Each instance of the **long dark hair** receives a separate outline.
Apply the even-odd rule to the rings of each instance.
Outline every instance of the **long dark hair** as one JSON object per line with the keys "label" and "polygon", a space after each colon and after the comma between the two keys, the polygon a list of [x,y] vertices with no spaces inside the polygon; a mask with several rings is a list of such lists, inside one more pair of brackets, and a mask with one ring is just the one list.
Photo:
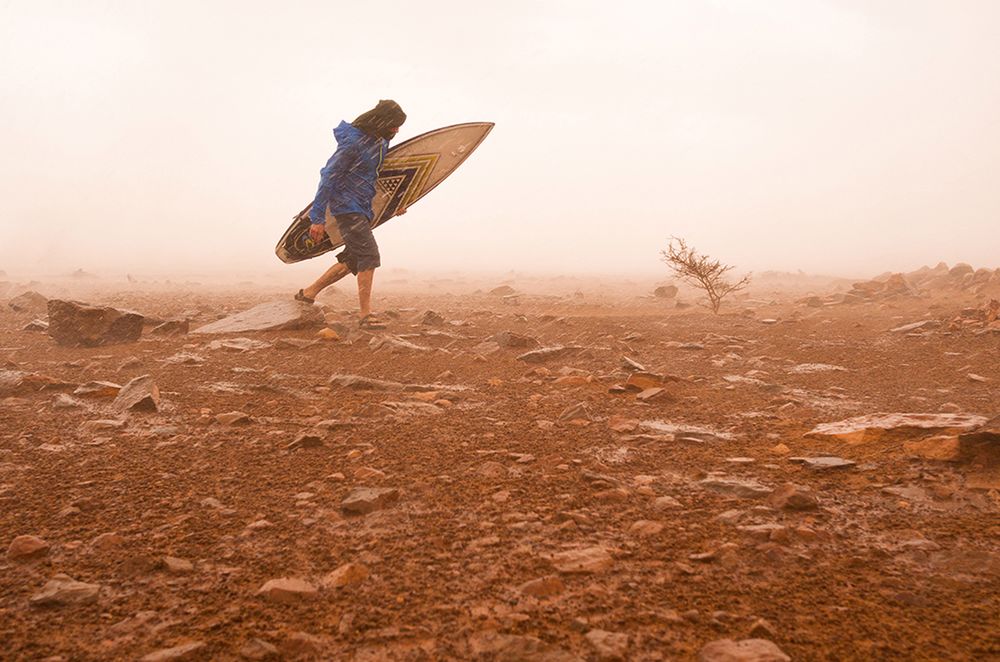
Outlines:
{"label": "long dark hair", "polygon": [[352,122],[353,126],[366,133],[388,140],[393,136],[393,130],[401,126],[407,118],[399,104],[392,100],[380,100],[376,107],[360,115]]}

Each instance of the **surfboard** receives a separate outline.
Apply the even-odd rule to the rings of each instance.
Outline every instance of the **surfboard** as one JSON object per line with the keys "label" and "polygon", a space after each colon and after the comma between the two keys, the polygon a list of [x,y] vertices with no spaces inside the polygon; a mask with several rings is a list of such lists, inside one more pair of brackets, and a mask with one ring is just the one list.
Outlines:
{"label": "surfboard", "polygon": [[[372,228],[377,227],[389,220],[401,209],[407,209],[437,186],[465,161],[487,136],[495,125],[488,122],[474,122],[447,126],[416,136],[393,147],[388,151],[379,172],[373,204]],[[337,232],[316,245],[309,237],[311,203],[296,215],[276,246],[275,253],[286,264],[313,258],[343,246],[343,241]]]}

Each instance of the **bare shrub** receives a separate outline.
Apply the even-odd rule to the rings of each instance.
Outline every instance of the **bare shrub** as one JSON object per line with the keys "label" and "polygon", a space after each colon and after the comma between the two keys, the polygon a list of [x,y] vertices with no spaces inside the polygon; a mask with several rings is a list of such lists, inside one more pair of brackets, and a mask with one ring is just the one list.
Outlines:
{"label": "bare shrub", "polygon": [[746,288],[751,280],[749,273],[736,282],[730,282],[725,275],[735,267],[726,265],[703,254],[698,254],[694,247],[688,247],[683,239],[671,236],[667,250],[661,251],[661,258],[678,278],[704,291],[708,300],[707,307],[717,314],[725,297],[732,293]]}

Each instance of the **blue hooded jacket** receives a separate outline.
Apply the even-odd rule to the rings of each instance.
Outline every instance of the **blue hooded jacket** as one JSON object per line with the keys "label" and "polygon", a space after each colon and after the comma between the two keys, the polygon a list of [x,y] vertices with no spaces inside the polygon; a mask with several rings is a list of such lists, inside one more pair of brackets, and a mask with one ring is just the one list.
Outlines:
{"label": "blue hooded jacket", "polygon": [[322,169],[320,183],[310,213],[311,224],[325,224],[325,212],[328,207],[331,215],[358,213],[371,220],[373,215],[372,206],[378,174],[388,147],[388,141],[362,131],[343,120],[333,131],[338,145],[337,149]]}

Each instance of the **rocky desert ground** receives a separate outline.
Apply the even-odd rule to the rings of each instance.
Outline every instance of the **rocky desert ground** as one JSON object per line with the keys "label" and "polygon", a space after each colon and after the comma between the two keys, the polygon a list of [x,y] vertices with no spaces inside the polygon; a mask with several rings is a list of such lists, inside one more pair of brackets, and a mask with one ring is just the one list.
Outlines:
{"label": "rocky desert ground", "polygon": [[651,283],[517,277],[484,281],[378,276],[375,295],[388,329],[358,332],[351,281],[310,307],[289,301],[292,290],[272,283],[219,285],[112,278],[0,279],[0,657],[7,660],[784,660],[1000,660],[1000,303],[1000,271],[941,265],[864,281],[762,276],[717,316],[693,304],[696,293]]}

